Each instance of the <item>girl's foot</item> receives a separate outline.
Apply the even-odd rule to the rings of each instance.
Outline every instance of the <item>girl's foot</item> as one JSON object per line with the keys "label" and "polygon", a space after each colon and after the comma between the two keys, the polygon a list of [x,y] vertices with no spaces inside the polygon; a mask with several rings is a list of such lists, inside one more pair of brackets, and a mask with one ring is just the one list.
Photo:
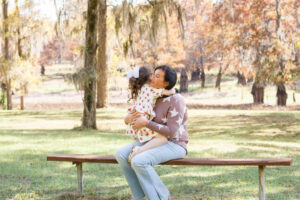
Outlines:
{"label": "girl's foot", "polygon": [[137,146],[133,146],[130,153],[128,157],[128,163],[130,163],[133,157],[138,153],[138,149],[141,147]]}

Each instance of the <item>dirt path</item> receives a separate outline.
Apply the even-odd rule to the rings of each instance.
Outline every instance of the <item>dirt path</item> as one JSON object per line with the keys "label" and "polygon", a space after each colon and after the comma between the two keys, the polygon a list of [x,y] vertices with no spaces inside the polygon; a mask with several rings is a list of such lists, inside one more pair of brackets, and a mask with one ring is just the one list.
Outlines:
{"label": "dirt path", "polygon": [[[57,78],[51,78],[48,80],[41,82],[37,89],[26,95],[24,99],[25,105],[25,110],[60,110],[83,109],[82,99],[83,95],[83,91],[76,91],[73,85],[64,81],[64,78],[55,76]],[[208,109],[230,109],[253,110],[300,110],[300,104],[289,105],[286,107],[278,107],[275,105],[253,105],[251,102],[251,98],[245,98],[246,100],[242,101],[237,97],[236,93],[224,92],[220,92],[212,90],[212,91],[193,92],[182,94],[185,98],[187,104],[189,108]],[[117,90],[109,91],[108,98],[109,106],[120,107],[127,108],[127,103],[128,93],[125,88],[121,90]],[[20,109],[20,98],[17,92],[13,97],[13,106],[14,110]]]}

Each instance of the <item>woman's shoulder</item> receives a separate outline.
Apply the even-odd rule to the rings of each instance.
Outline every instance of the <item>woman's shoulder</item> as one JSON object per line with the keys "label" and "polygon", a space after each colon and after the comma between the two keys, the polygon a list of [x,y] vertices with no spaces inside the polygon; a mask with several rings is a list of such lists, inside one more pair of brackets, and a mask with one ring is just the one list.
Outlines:
{"label": "woman's shoulder", "polygon": [[181,94],[177,93],[173,95],[168,97],[159,98],[159,102],[162,103],[171,105],[173,104],[184,103],[184,98]]}
{"label": "woman's shoulder", "polygon": [[171,96],[171,101],[175,101],[175,102],[179,101],[183,101],[184,99],[184,97],[179,93],[177,93]]}

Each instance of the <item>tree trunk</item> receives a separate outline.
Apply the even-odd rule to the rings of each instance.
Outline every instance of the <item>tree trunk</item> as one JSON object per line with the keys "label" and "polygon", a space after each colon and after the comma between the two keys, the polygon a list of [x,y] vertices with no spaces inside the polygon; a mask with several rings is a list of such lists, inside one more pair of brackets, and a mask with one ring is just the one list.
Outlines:
{"label": "tree trunk", "polygon": [[264,102],[264,86],[261,85],[256,82],[255,81],[252,87],[251,93],[253,96],[254,104],[263,104]]}
{"label": "tree trunk", "polygon": [[[204,67],[203,56],[200,56],[200,65],[201,69],[200,73],[201,87],[204,88],[205,86],[205,74]],[[201,49],[201,53],[203,53],[202,48]]]}
{"label": "tree trunk", "polygon": [[83,98],[84,109],[82,121],[82,128],[86,128],[97,129],[96,124],[96,79],[95,75],[96,71],[96,61],[97,39],[97,34],[98,8],[97,10],[98,4],[98,0],[89,0],[88,3],[87,21],[86,30],[86,41],[84,57],[84,67],[87,72],[87,76],[85,77],[84,84],[84,100]]}
{"label": "tree trunk", "polygon": [[236,84],[241,85],[245,86],[246,84],[246,80],[245,76],[238,71],[237,75],[238,81],[239,82]]}
{"label": "tree trunk", "polygon": [[[20,27],[19,25],[17,28],[17,43],[18,55],[20,58],[24,58],[22,50],[22,44],[21,46],[22,41]],[[24,97],[26,89],[25,87],[26,87],[25,85],[21,85],[20,88],[20,109],[23,110],[24,110]],[[20,17],[19,9],[18,4],[18,0],[15,0],[16,12],[17,17]]]}
{"label": "tree trunk", "polygon": [[[294,9],[296,21],[296,30],[300,30],[300,22],[298,14],[299,4],[298,5],[296,0],[294,3]],[[295,61],[297,66],[300,66],[300,49],[296,48],[295,51]]]}
{"label": "tree trunk", "polygon": [[295,59],[296,65],[296,66],[300,66],[300,50],[298,49],[296,49]]}
{"label": "tree trunk", "polygon": [[62,9],[60,8],[58,8],[56,0],[54,0],[55,12],[56,10],[57,21],[55,26],[56,34],[58,40],[59,48],[59,53],[57,62],[60,64],[61,64],[62,60],[62,40],[61,23]]}
{"label": "tree trunk", "polygon": [[222,66],[220,66],[218,76],[217,74],[217,78],[215,88],[218,88],[219,92],[221,89],[220,87],[222,75]]}
{"label": "tree trunk", "polygon": [[24,97],[22,94],[20,97],[20,109],[23,110],[24,110]]}
{"label": "tree trunk", "polygon": [[98,68],[97,66],[98,71],[97,92],[97,108],[102,108],[107,106],[107,72],[108,74],[107,65],[106,44],[106,35],[107,31],[106,26],[106,15],[107,9],[106,0],[100,0],[99,5],[99,17],[98,28],[99,26],[98,32],[99,30],[98,37]]}
{"label": "tree trunk", "polygon": [[180,93],[188,92],[188,78],[187,73],[185,68],[184,67],[181,71],[180,80]]}
{"label": "tree trunk", "polygon": [[204,88],[205,86],[205,72],[203,67],[200,74],[201,80],[201,87]]}
{"label": "tree trunk", "polygon": [[12,110],[12,98],[11,83],[11,79],[9,79],[6,85],[7,86],[6,89],[7,106],[7,110]]}
{"label": "tree trunk", "polygon": [[1,89],[0,100],[0,104],[3,110],[4,109],[6,108],[6,97],[5,92],[6,94],[5,90],[6,92],[6,87],[5,83],[1,83]]}
{"label": "tree trunk", "polygon": [[[277,99],[277,105],[280,106],[286,106],[287,95],[285,87],[284,82],[278,82],[280,83],[276,83],[277,87],[277,95],[276,93]],[[281,42],[282,40],[281,25],[281,0],[276,0],[276,29],[277,37]],[[284,72],[285,68],[284,62],[285,62],[283,58],[283,53],[281,53],[280,56],[279,66],[281,71],[277,75],[283,77],[282,72]]]}
{"label": "tree trunk", "polygon": [[[2,0],[3,12],[3,17],[4,21],[3,21],[4,39],[4,47],[5,59],[8,60],[10,59],[9,54],[9,40],[7,35],[8,33],[8,24],[6,20],[7,20],[8,16],[8,1],[6,0]],[[6,77],[5,83],[6,85],[6,90],[7,106],[7,110],[11,110],[12,108],[11,83],[11,79]]]}
{"label": "tree trunk", "polygon": [[191,74],[191,81],[195,81],[200,80],[200,70],[198,66],[196,65],[194,66],[193,66]]}
{"label": "tree trunk", "polygon": [[18,38],[17,44],[18,48],[18,53],[19,57],[23,58],[23,55],[21,43],[22,41],[20,31],[20,29],[19,26],[17,30]]}
{"label": "tree trunk", "polygon": [[293,102],[296,103],[295,91],[294,93],[293,91]]}
{"label": "tree trunk", "polygon": [[277,105],[280,106],[286,106],[287,95],[284,83],[278,83],[277,86],[277,95],[276,93],[277,99]]}

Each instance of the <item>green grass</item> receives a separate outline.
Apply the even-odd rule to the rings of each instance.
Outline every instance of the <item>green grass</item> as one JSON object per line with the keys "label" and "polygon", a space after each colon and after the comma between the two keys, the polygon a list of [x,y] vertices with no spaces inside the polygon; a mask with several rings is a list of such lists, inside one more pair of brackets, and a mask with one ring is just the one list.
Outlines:
{"label": "green grass", "polygon": [[[76,168],[69,162],[46,162],[46,155],[54,153],[75,153],[112,155],[118,148],[129,143],[131,139],[124,135],[125,126],[122,121],[127,110],[123,109],[110,108],[97,111],[98,131],[77,131],[72,129],[80,124],[82,111],[77,110],[50,112],[52,111],[0,111],[0,199],[29,199],[30,194],[33,199],[54,199],[61,194],[76,191],[77,187]],[[294,159],[293,166],[275,166],[266,168],[266,198],[274,200],[295,200],[300,198],[300,111],[291,112],[222,110],[202,110],[190,109],[188,126],[190,135],[189,152],[188,157],[238,158],[279,157],[290,157]],[[190,166],[156,166],[157,171],[175,199],[193,199],[198,200],[210,199],[225,200],[258,199],[258,167],[230,166],[226,167]],[[130,197],[130,191],[118,165],[88,163],[83,165],[84,175],[84,191],[87,196],[94,197],[105,197],[119,199]]]}

